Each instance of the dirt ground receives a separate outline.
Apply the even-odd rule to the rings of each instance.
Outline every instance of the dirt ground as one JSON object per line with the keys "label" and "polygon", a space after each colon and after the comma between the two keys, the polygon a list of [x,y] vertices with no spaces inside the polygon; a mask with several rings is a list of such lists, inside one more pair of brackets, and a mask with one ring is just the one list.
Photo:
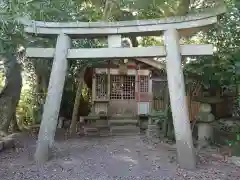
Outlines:
{"label": "dirt ground", "polygon": [[0,179],[4,180],[88,180],[169,180],[173,179],[180,180],[229,180],[240,180],[240,169],[233,165],[225,163],[222,160],[212,156],[210,152],[201,154],[198,162],[198,169],[194,171],[187,171],[180,169],[176,163],[176,150],[160,144],[154,144],[150,142],[143,136],[102,137],[82,137],[71,139],[64,141],[60,139],[56,141],[55,148],[51,160],[42,167],[37,166],[33,160],[33,154],[35,150],[36,142],[35,138],[23,134],[19,140],[20,146],[14,150],[5,151],[0,153]]}

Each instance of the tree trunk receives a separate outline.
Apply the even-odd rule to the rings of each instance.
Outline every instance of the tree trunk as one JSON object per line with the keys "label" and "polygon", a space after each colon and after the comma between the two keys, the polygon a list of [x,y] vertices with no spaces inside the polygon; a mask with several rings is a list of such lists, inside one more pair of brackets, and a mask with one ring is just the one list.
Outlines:
{"label": "tree trunk", "polygon": [[20,96],[22,85],[21,69],[20,65],[17,61],[16,57],[12,56],[8,56],[10,57],[6,57],[2,58],[4,62],[4,66],[6,70],[5,77],[6,75],[5,85],[0,94],[0,112],[1,116],[0,119],[0,130],[2,135],[6,135],[8,133],[9,127],[13,118],[14,117],[15,117],[16,108],[20,98]]}
{"label": "tree trunk", "polygon": [[136,36],[131,36],[129,37],[132,43],[133,48],[134,47],[138,47],[139,44]]}
{"label": "tree trunk", "polygon": [[11,123],[11,131],[12,133],[17,132],[21,131],[20,130],[19,126],[18,125],[16,116],[16,112],[14,112],[13,115]]}
{"label": "tree trunk", "polygon": [[80,76],[78,83],[78,86],[75,98],[75,101],[72,115],[72,119],[70,127],[70,135],[72,136],[76,134],[76,128],[78,117],[78,112],[80,104],[80,101],[82,93],[82,89],[84,82],[84,75],[85,69],[81,71]]}

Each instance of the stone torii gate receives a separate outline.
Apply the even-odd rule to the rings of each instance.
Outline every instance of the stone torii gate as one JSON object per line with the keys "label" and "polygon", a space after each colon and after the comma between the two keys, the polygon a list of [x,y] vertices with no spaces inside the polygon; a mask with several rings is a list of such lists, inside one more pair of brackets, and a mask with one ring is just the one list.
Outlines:
{"label": "stone torii gate", "polygon": [[[42,161],[46,160],[49,148],[53,146],[54,139],[59,111],[67,69],[67,59],[86,59],[95,58],[102,59],[106,58],[110,59],[123,58],[138,58],[161,57],[166,57],[167,74],[175,134],[177,147],[178,161],[182,168],[192,169],[196,167],[195,151],[193,145],[189,119],[185,99],[185,87],[181,62],[181,56],[198,55],[212,55],[213,51],[213,46],[208,44],[198,45],[180,45],[179,41],[180,37],[199,31],[201,27],[205,27],[209,25],[217,23],[217,16],[225,12],[225,8],[218,8],[207,12],[202,12],[198,14],[154,20],[142,20],[114,22],[80,22],[62,23],[34,21],[24,21],[25,32],[31,34],[35,34],[42,37],[57,36],[56,48],[27,48],[26,55],[32,58],[54,58],[45,105],[40,128],[37,148],[35,156],[35,160]],[[121,35],[135,34],[139,36],[152,35],[164,35],[164,46],[142,47],[121,48]],[[108,37],[108,48],[76,49],[71,49],[71,38],[85,38],[88,37]]]}

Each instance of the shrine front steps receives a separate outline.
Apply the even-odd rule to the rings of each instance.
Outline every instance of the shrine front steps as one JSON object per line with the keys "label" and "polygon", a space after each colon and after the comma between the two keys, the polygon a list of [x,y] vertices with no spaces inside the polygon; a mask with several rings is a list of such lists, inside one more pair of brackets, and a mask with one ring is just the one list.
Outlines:
{"label": "shrine front steps", "polygon": [[83,128],[84,132],[84,135],[89,136],[108,136],[110,135],[110,131],[108,126],[102,126],[104,127],[96,126],[98,127],[94,126],[92,127],[85,127]]}
{"label": "shrine front steps", "polygon": [[90,127],[84,128],[84,135],[89,136],[110,136],[108,135],[117,136],[121,136],[128,135],[126,136],[133,135],[139,135],[140,133],[140,128],[136,126],[132,125],[125,125],[123,126],[110,126],[109,129],[104,129],[100,130],[99,128],[94,127]]}
{"label": "shrine front steps", "polygon": [[121,118],[117,119],[118,118],[114,119],[112,117],[109,121],[108,119],[108,123],[111,127],[111,125],[114,126],[116,125],[117,126],[132,125],[133,125],[137,126],[138,122],[138,120],[136,119],[119,119]]}
{"label": "shrine front steps", "polygon": [[108,122],[110,129],[110,135],[116,136],[131,135],[136,135],[140,134],[140,128],[138,126],[138,120],[136,119],[112,119]]}
{"label": "shrine front steps", "polygon": [[127,135],[125,136],[134,135],[139,135],[140,133],[140,128],[136,126],[130,125],[126,125],[122,126],[111,126],[110,129],[110,135],[115,136],[122,136]]}
{"label": "shrine front steps", "polygon": [[104,124],[101,123],[96,125],[90,126],[85,126],[84,129],[84,135],[89,136],[107,136],[111,135],[116,136],[133,135],[137,135],[140,134],[140,130],[139,125],[138,127],[139,121],[136,119],[117,118],[112,117],[114,118],[109,119],[107,124],[104,123]]}

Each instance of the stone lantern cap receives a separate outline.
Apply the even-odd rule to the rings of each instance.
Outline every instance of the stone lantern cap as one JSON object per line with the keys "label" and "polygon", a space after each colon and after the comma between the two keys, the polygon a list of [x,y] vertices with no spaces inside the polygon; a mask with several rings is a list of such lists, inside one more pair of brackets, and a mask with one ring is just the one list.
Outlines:
{"label": "stone lantern cap", "polygon": [[197,116],[197,122],[200,123],[210,123],[214,121],[215,119],[214,115],[211,112],[211,105],[209,104],[204,104],[204,103],[200,105],[200,111]]}

